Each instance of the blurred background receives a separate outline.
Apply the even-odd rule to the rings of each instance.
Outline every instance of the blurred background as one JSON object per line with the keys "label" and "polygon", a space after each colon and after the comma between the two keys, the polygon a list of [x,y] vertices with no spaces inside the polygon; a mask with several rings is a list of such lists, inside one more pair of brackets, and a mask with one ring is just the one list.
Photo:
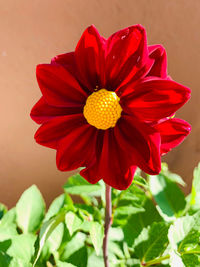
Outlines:
{"label": "blurred background", "polygon": [[199,82],[200,78],[200,0],[194,0],[139,0],[51,0],[9,0],[5,1],[0,0],[0,31],[1,35],[0,46],[0,151],[0,201],[11,207],[15,204],[22,192],[33,183],[37,185],[48,203],[62,191],[62,186],[70,174],[59,172],[56,167],[55,151],[36,144],[33,137],[38,126],[30,119],[29,114],[32,107],[40,97],[40,91],[36,82],[35,73],[35,66],[40,63],[48,63],[55,55],[74,50],[76,44],[85,28],[93,23],[103,36],[107,37],[121,28],[140,23],[147,29],[148,44],[162,43],[165,47],[168,55],[168,72],[174,80],[187,86],[192,89],[192,99],[178,112],[177,116],[186,120],[192,125],[192,133],[180,146],[164,157],[162,161],[167,161],[171,170],[181,175],[188,184],[185,191],[189,190],[193,169],[200,159],[200,122],[199,118],[200,94]]}

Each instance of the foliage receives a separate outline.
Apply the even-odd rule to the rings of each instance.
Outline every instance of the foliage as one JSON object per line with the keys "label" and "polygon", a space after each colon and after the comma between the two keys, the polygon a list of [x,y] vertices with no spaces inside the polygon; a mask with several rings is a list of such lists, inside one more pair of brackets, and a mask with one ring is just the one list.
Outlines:
{"label": "foliage", "polygon": [[[22,195],[15,208],[8,210],[4,205],[0,203],[0,267],[50,267],[54,266],[63,267],[104,267],[102,251],[105,204],[104,185],[101,181],[95,185],[88,184],[79,174],[71,177],[64,186],[64,193],[56,198],[46,212],[45,204],[41,194],[35,185],[27,189]],[[160,175],[142,177],[138,171],[131,186],[125,191],[112,190],[112,216],[113,220],[109,238],[109,259],[111,267],[171,266],[200,267],[200,165],[195,169],[191,193],[186,198],[178,185],[185,186],[180,176],[172,174],[164,163]],[[79,202],[73,203],[73,195],[77,195],[81,198]]]}

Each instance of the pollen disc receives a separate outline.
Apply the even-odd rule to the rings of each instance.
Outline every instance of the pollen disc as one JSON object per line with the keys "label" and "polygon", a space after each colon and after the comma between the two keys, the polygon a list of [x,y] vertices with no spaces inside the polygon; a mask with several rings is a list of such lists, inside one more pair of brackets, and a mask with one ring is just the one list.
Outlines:
{"label": "pollen disc", "polygon": [[121,116],[122,109],[119,103],[120,99],[116,94],[115,92],[106,90],[107,89],[99,89],[101,90],[92,93],[87,99],[83,111],[84,116],[88,122],[90,124],[94,126],[98,129],[106,130],[107,129],[115,126],[118,120]]}

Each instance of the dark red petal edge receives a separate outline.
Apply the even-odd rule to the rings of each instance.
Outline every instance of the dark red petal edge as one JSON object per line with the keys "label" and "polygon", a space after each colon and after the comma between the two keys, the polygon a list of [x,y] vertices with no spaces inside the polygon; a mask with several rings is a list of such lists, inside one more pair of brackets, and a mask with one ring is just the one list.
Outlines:
{"label": "dark red petal edge", "polygon": [[183,120],[177,118],[173,118],[156,125],[155,124],[155,129],[160,132],[161,138],[161,153],[162,155],[167,153],[168,152],[173,148],[177,146],[184,141],[184,140],[190,132],[191,131],[191,127],[190,124]]}
{"label": "dark red petal edge", "polygon": [[81,87],[77,81],[65,68],[60,65],[52,64],[42,64],[37,66],[36,73],[38,83],[42,93],[46,101],[49,105],[61,107],[75,107],[83,105],[87,97],[87,93]]}
{"label": "dark red petal edge", "polygon": [[165,49],[162,45],[151,45],[153,46],[148,46],[149,53],[149,57],[155,60],[150,70],[147,75],[148,76],[156,76],[164,79],[167,78],[167,57]]}
{"label": "dark red petal edge", "polygon": [[79,72],[81,76],[81,80],[83,81],[85,86],[92,92],[98,86],[103,89],[105,85],[105,75],[104,70],[105,58],[104,54],[105,38],[101,37],[97,29],[92,25],[85,30],[80,39],[76,47],[75,52],[75,58],[77,67]]}
{"label": "dark red petal edge", "polygon": [[35,104],[31,111],[30,115],[31,117],[36,123],[41,124],[46,122],[57,117],[63,116],[67,115],[78,114],[82,113],[83,109],[82,107],[58,107],[47,105],[49,104],[45,101],[44,97],[41,97],[39,101]]}

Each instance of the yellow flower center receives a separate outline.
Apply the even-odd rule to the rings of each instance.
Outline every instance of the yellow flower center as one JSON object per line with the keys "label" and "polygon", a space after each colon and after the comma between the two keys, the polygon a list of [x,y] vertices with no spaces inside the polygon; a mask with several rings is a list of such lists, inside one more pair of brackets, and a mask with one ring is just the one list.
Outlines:
{"label": "yellow flower center", "polygon": [[88,122],[90,124],[94,126],[98,129],[106,130],[107,129],[111,127],[115,127],[116,124],[118,120],[121,116],[122,109],[119,103],[120,99],[116,94],[115,92],[106,90],[107,89],[102,89],[100,90],[92,93],[87,99],[84,108],[83,112],[84,116]]}

